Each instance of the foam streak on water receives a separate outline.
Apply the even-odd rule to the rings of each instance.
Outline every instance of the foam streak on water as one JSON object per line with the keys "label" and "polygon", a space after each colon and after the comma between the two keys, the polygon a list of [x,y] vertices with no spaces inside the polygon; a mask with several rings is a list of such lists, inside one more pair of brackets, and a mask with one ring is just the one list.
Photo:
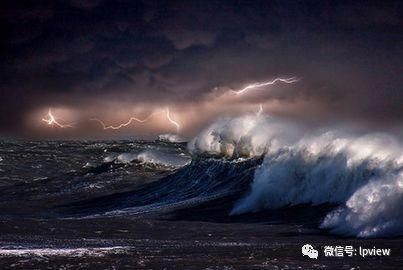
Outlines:
{"label": "foam streak on water", "polygon": [[118,246],[114,246],[112,247],[103,247],[81,248],[23,248],[25,247],[17,248],[0,248],[0,257],[16,256],[19,257],[29,257],[36,256],[45,257],[54,256],[77,257],[82,257],[86,256],[97,257],[101,257],[111,253],[121,253],[132,247]]}

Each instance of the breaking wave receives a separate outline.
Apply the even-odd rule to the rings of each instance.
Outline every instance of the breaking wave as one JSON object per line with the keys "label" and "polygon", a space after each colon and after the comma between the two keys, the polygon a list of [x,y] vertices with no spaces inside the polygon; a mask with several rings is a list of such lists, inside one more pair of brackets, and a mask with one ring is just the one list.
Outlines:
{"label": "breaking wave", "polygon": [[[195,157],[188,166],[183,167],[179,169],[174,173],[152,183],[144,185],[141,189],[137,189],[122,193],[117,193],[110,195],[76,203],[64,207],[65,212],[72,213],[89,217],[96,217],[100,215],[112,216],[121,215],[142,215],[152,213],[160,213],[169,212],[181,209],[186,209],[211,201],[220,199],[221,203],[216,209],[225,213],[232,206],[236,199],[240,197],[251,182],[255,168],[261,163],[262,159],[250,159],[239,161],[230,161],[219,159],[207,158],[199,158]],[[228,208],[220,209],[224,206]]]}
{"label": "breaking wave", "polygon": [[162,134],[158,136],[158,140],[165,142],[178,143],[186,142],[186,140],[178,135],[176,134],[171,134],[167,133],[169,134]]}
{"label": "breaking wave", "polygon": [[188,147],[190,152],[195,155],[200,154],[205,154],[213,156],[220,156],[235,159],[241,157],[247,158],[262,155],[268,152],[276,151],[283,146],[295,141],[300,132],[296,125],[286,125],[272,118],[269,122],[266,117],[253,115],[248,115],[243,117],[233,118],[224,118],[211,125],[204,130],[195,138],[189,142]]}
{"label": "breaking wave", "polygon": [[237,202],[231,212],[232,215],[255,212],[265,209],[275,209],[304,204],[318,205],[323,204],[335,204],[340,207],[328,213],[321,224],[322,228],[328,229],[333,233],[363,237],[371,237],[397,235],[403,235],[403,149],[399,141],[386,134],[350,134],[333,130],[322,130],[309,133],[296,125],[261,116],[244,116],[233,119],[223,119],[211,125],[189,143],[189,151],[195,155],[205,155],[222,156],[232,159],[265,155],[263,163],[255,171],[250,192]]}
{"label": "breaking wave", "polygon": [[[124,215],[174,215],[181,211],[187,216],[203,212],[232,220],[251,217],[250,213],[266,211],[255,216],[271,218],[282,212],[286,215],[296,209],[307,209],[308,215],[315,212],[319,227],[336,234],[360,237],[371,237],[403,235],[403,148],[401,142],[388,134],[375,133],[369,134],[350,133],[336,129],[309,130],[297,124],[262,115],[247,115],[235,118],[224,118],[210,125],[188,144],[189,155],[183,144],[159,142],[145,143],[135,142],[115,152],[111,150],[101,166],[93,168],[84,168],[82,175],[91,179],[99,179],[99,183],[105,183],[104,178],[119,176],[121,171],[127,172],[134,181],[127,182],[132,186],[105,192],[83,199],[60,205],[60,215],[75,218]],[[141,144],[140,148],[131,145]]]}
{"label": "breaking wave", "polygon": [[398,235],[402,235],[403,218],[402,214],[403,202],[403,173],[386,175],[383,179],[372,179],[370,182],[359,189],[349,198],[344,206],[328,214],[322,224],[322,228],[330,228],[332,232],[340,234],[353,235],[360,237],[368,237],[381,236]]}
{"label": "breaking wave", "polygon": [[146,165],[151,165],[167,167],[174,168],[178,168],[182,167],[186,165],[190,162],[189,158],[185,156],[169,153],[165,153],[160,151],[154,150],[148,150],[138,153],[123,153],[116,156],[109,156],[104,159],[104,162],[113,162],[125,164],[134,163],[138,163]]}

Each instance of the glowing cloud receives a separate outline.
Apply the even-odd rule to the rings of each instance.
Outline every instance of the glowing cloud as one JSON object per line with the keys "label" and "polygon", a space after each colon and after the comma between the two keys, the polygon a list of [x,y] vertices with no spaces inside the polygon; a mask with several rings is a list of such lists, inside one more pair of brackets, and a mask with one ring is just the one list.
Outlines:
{"label": "glowing cloud", "polygon": [[51,108],[49,108],[47,116],[49,118],[42,118],[42,121],[46,122],[48,125],[52,126],[56,126],[60,128],[70,128],[74,127],[70,124],[62,124],[58,122],[55,118],[52,113]]}

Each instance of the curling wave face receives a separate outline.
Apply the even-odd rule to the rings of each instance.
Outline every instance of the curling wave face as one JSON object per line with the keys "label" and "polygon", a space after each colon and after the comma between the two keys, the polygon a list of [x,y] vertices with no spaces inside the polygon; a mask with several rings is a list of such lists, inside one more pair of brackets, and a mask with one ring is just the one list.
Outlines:
{"label": "curling wave face", "polygon": [[189,144],[189,148],[192,153],[225,156],[231,158],[265,155],[263,164],[256,169],[250,192],[236,203],[230,214],[240,214],[268,209],[274,209],[303,204],[317,205],[327,203],[336,204],[340,207],[328,214],[320,226],[338,234],[366,237],[403,235],[403,149],[399,141],[385,134],[350,135],[335,131],[318,131],[307,135],[305,131],[293,124],[281,122],[271,118],[246,116],[233,119],[224,119],[210,126]]}
{"label": "curling wave face", "polygon": [[233,204],[237,198],[241,196],[250,183],[255,169],[261,162],[261,159],[249,159],[241,161],[228,161],[224,159],[204,158],[199,158],[195,157],[188,166],[182,167],[175,172],[162,178],[158,181],[153,182],[145,185],[140,189],[136,189],[122,193],[117,193],[71,204],[63,208],[65,213],[88,218],[103,216],[121,216],[132,215],[139,216],[151,214],[157,215],[175,211],[180,209],[185,210],[209,202],[220,200],[221,203],[214,209],[225,214]]}

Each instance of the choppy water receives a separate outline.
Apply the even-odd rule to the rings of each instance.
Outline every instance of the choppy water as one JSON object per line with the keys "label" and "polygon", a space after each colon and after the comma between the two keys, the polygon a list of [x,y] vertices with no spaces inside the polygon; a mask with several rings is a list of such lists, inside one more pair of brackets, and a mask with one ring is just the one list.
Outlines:
{"label": "choppy water", "polygon": [[[214,206],[210,214],[217,216],[239,215],[275,209],[285,209],[303,205],[311,207],[324,205],[328,212],[322,214],[319,226],[329,230],[333,233],[361,237],[393,236],[402,234],[403,228],[401,214],[402,195],[403,155],[401,144],[390,136],[379,134],[352,136],[327,132],[285,140],[283,134],[295,128],[285,124],[270,124],[268,129],[262,128],[266,120],[254,117],[231,120],[230,125],[224,128],[217,124],[208,132],[203,132],[189,144],[159,141],[148,142],[144,141],[2,141],[0,147],[0,216],[11,218],[19,217],[50,218],[73,218],[77,219],[101,217],[128,216],[160,216],[208,203]],[[252,127],[260,122],[259,129],[255,132]],[[243,120],[248,131],[243,130]],[[272,133],[260,133],[269,129]]]}
{"label": "choppy water", "polygon": [[158,180],[191,162],[184,145],[160,142],[149,143],[145,142],[113,141],[102,142],[72,141],[2,141],[0,145],[0,216],[50,216],[60,214],[54,210],[58,206],[126,191],[132,191],[144,184]]}
{"label": "choppy water", "polygon": [[[128,258],[146,260],[163,250],[168,254],[177,248],[179,253],[196,252],[200,247],[223,251],[217,258],[225,258],[229,250],[235,249],[246,257],[241,265],[245,266],[250,258],[245,252],[250,249],[260,252],[264,250],[295,249],[294,256],[299,256],[299,249],[292,234],[299,234],[306,239],[313,231],[316,236],[309,239],[318,245],[324,245],[327,238],[322,235],[332,231],[319,231],[318,227],[348,199],[358,192],[362,193],[355,203],[365,202],[368,198],[365,193],[368,186],[378,192],[388,191],[386,184],[378,189],[376,178],[399,175],[402,167],[397,162],[381,160],[373,154],[361,157],[351,166],[347,152],[319,151],[313,154],[302,148],[287,147],[240,157],[248,149],[241,144],[234,144],[232,150],[221,140],[221,146],[215,149],[241,153],[229,158],[226,152],[222,154],[209,151],[195,151],[185,143],[133,141],[0,141],[0,257],[4,260],[2,266],[18,265],[24,268],[44,266],[51,260],[51,267],[71,265],[78,267],[70,258],[83,258],[76,262],[83,267],[88,260],[104,260],[101,265],[110,267],[117,259]],[[396,202],[400,202],[399,189],[394,189],[391,197],[382,204],[384,213],[379,224],[388,224],[389,219],[398,227],[399,208],[394,211]],[[398,253],[399,239],[387,241]],[[254,259],[263,266],[266,256],[264,252]],[[200,241],[204,237],[209,238],[218,233],[222,235],[219,239]],[[227,227],[218,225],[209,225],[206,230],[204,222],[225,223]],[[304,264],[297,260],[290,259],[291,264],[297,268]],[[176,260],[183,262],[188,260],[175,253]],[[164,266],[166,261],[158,261],[156,268]],[[182,227],[181,220],[193,221]],[[400,232],[399,228],[392,231],[392,236]],[[377,245],[386,243],[382,240],[373,243]],[[372,220],[366,225],[371,226],[377,221]],[[308,142],[304,142],[303,147],[310,146]],[[250,140],[238,140],[250,144]],[[205,235],[205,230],[213,232]],[[266,224],[282,224],[277,226]]]}

